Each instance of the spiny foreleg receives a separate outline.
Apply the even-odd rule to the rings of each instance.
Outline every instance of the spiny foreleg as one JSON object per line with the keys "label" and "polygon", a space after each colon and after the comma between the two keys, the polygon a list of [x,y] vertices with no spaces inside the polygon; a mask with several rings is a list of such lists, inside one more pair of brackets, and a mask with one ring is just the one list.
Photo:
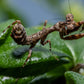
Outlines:
{"label": "spiny foreleg", "polygon": [[76,23],[82,25],[82,30],[80,31],[83,31],[84,29],[84,21],[79,21],[81,22]]}
{"label": "spiny foreleg", "polygon": [[76,34],[64,37],[64,36],[60,34],[61,39],[68,40],[73,40],[78,39],[84,37],[84,33],[80,33],[82,34]]}
{"label": "spiny foreleg", "polygon": [[[68,36],[64,35],[63,36],[63,32],[60,32],[60,35],[61,39],[68,40],[73,40],[78,39],[84,37],[84,33],[76,34]],[[76,26],[73,30],[74,32],[76,27],[76,31],[77,30],[79,29],[81,25],[83,25],[82,28],[81,32],[82,31],[84,30],[84,21],[79,21],[81,22],[78,22],[77,21]],[[65,36],[67,37],[64,37]]]}

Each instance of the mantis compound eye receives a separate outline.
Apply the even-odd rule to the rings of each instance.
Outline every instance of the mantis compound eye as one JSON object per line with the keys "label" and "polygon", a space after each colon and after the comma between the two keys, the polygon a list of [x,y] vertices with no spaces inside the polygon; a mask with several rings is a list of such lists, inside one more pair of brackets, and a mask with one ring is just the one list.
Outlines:
{"label": "mantis compound eye", "polygon": [[74,16],[71,14],[67,14],[66,17],[66,21],[69,21],[67,22],[72,21],[73,21]]}

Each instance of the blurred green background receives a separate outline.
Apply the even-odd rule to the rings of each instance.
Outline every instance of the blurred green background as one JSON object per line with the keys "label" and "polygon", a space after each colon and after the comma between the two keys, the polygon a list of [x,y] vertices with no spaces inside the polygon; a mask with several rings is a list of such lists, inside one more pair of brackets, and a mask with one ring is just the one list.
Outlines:
{"label": "blurred green background", "polygon": [[38,25],[42,23],[47,19],[49,22],[54,24],[55,23],[59,21],[65,20],[65,15],[68,13],[70,13],[70,10],[69,5],[70,3],[71,10],[75,17],[76,17],[78,18],[75,18],[79,20],[84,19],[83,16],[84,16],[83,9],[83,3],[84,1],[82,0],[69,0],[69,2],[68,4],[68,0],[0,0],[0,22],[5,21],[9,19],[20,19],[23,23],[24,25],[28,27],[29,26],[34,26]]}

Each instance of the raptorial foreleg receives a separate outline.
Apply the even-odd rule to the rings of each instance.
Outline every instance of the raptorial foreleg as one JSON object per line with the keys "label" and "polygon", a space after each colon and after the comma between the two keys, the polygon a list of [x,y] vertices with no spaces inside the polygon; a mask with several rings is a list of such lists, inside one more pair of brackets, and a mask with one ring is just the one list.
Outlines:
{"label": "raptorial foreleg", "polygon": [[60,35],[61,39],[68,40],[73,40],[78,39],[84,37],[84,33],[80,33],[82,34],[76,34],[64,37],[65,36]]}
{"label": "raptorial foreleg", "polygon": [[80,31],[83,31],[84,29],[84,21],[80,21],[80,22],[77,23],[81,25],[82,25],[82,30]]}

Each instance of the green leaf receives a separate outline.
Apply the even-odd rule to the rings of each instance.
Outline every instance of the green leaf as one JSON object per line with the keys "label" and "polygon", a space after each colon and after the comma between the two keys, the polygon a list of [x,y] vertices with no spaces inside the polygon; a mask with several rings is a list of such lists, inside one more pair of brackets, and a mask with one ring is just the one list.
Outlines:
{"label": "green leaf", "polygon": [[16,80],[13,78],[12,77],[0,76],[0,84],[15,84]]}
{"label": "green leaf", "polygon": [[84,76],[81,75],[75,72],[69,71],[68,70],[65,74],[66,79],[67,83],[68,84],[84,84]]}
{"label": "green leaf", "polygon": [[73,53],[72,56],[74,61],[74,65],[78,64],[79,63],[83,64],[84,62],[84,45],[83,41],[84,43],[84,38],[81,38],[76,40],[70,41],[67,43],[66,41],[66,43],[69,47],[72,53]]}
{"label": "green leaf", "polygon": [[[54,69],[53,70],[38,76],[34,77],[29,83],[30,84],[40,84],[38,83],[42,84],[46,82],[48,84],[48,83],[52,84],[52,82],[57,80],[58,79],[62,76],[63,76],[65,71],[66,71],[65,67],[62,65],[63,66],[59,66]],[[60,82],[55,82],[58,83]]]}
{"label": "green leaf", "polygon": [[5,23],[0,24],[0,34],[1,32],[0,39],[0,46],[5,42],[9,35],[11,31],[10,27],[6,32],[2,32],[7,26],[11,25],[14,20],[9,20],[9,21],[4,24]]}
{"label": "green leaf", "polygon": [[[21,45],[17,45],[10,36],[8,36],[6,42],[2,45],[0,47],[0,66],[5,68],[6,67],[12,67],[21,66],[24,62],[27,57],[28,53],[25,53],[22,57],[21,59],[16,59],[13,54],[13,52],[18,50],[19,47],[20,49],[19,50],[23,49],[22,52],[24,50],[22,46],[21,48]],[[62,53],[64,53],[63,56],[67,56],[64,54],[71,54],[71,53],[67,47],[63,40],[60,39],[59,35],[55,32],[51,34],[48,36],[49,41],[50,39],[52,43],[52,51],[58,51],[54,53],[57,54],[57,55],[54,56],[56,57],[58,55],[61,55],[62,57]],[[43,47],[44,46],[41,47],[42,46],[38,43],[37,47],[38,46],[36,49],[34,47],[35,51],[34,53],[34,50],[31,58],[31,60],[34,60],[30,62],[33,63],[31,62],[38,60],[36,61],[43,59],[41,60],[48,59],[50,56],[49,50],[49,46],[47,43],[47,45]],[[26,31],[28,34],[29,35],[30,35],[37,32],[38,31],[40,30],[36,29],[32,28],[34,29],[26,29]],[[45,49],[47,51],[46,54],[43,50]],[[51,37],[55,37],[56,35],[56,39],[55,39]],[[5,22],[3,25],[6,24]],[[6,63],[4,63],[5,60]],[[26,52],[28,49],[27,47],[27,49]],[[54,57],[53,55],[52,57]],[[9,24],[10,26],[10,23]],[[40,47],[40,50],[39,48]]]}
{"label": "green leaf", "polygon": [[28,83],[35,77],[27,77],[19,79],[17,77],[16,79],[12,77],[2,76],[0,76],[0,84],[28,84],[26,83],[30,84]]}
{"label": "green leaf", "polygon": [[[46,40],[48,39],[51,40],[52,46],[52,53],[53,53],[52,55],[50,51],[49,53],[49,46],[48,44],[44,46],[40,46],[42,45],[38,42],[38,43],[33,50],[32,57],[31,56],[31,61],[28,61],[26,66],[23,69],[22,66],[24,63],[28,55],[28,51],[27,53],[29,47],[27,46],[17,45],[14,41],[10,36],[11,35],[7,35],[9,36],[3,40],[5,40],[5,43],[4,44],[0,46],[0,75],[2,75],[14,77],[20,77],[35,76],[40,75],[47,72],[52,70],[59,66],[64,64],[68,64],[69,62],[67,58],[69,58],[71,60],[72,53],[71,52],[67,46],[64,40],[61,40],[58,33],[56,32],[54,32],[50,34]],[[35,33],[39,31],[40,31],[38,26],[38,28],[34,27],[36,28],[28,28],[30,29],[26,28],[26,31],[29,36],[30,35]],[[56,57],[60,58],[59,59],[59,61],[56,60]],[[3,25],[6,25],[7,21],[6,23],[3,23]],[[8,22],[10,26],[10,21],[8,21]],[[1,29],[2,32],[5,29]],[[65,57],[65,59],[61,58],[64,57]],[[9,32],[7,33],[9,34]],[[20,73],[21,71],[21,75]],[[8,27],[8,24],[7,25]],[[53,37],[55,38],[52,38]]]}
{"label": "green leaf", "polygon": [[[47,72],[54,69],[55,68],[63,64],[69,63],[68,62],[64,60],[56,61],[55,59],[49,58],[50,59],[46,59],[42,61],[43,60],[39,60],[36,64],[35,62],[31,64],[30,62],[27,66],[23,67],[25,68],[20,67],[16,67],[12,68],[14,67],[6,68],[0,68],[0,75],[2,75],[14,77],[16,78],[21,77],[34,76],[36,76]],[[45,66],[44,67],[44,65],[45,65]]]}

